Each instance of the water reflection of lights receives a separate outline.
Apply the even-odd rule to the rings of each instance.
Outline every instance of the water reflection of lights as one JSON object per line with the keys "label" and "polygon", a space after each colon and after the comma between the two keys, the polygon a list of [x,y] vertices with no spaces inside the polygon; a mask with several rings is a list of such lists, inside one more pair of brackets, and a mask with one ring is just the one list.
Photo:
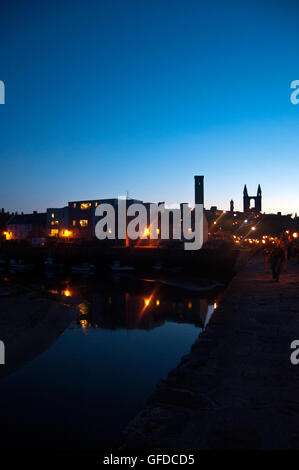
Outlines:
{"label": "water reflection of lights", "polygon": [[[108,301],[109,297],[104,295],[94,300],[82,300],[77,305],[77,309],[78,315],[76,323],[83,333],[87,334],[90,328],[113,329],[121,328],[132,329],[153,329],[161,326],[166,322],[170,322],[194,324],[198,327],[203,328],[208,322],[213,313],[218,306],[215,298],[187,297],[182,298],[175,293],[175,299],[170,295],[163,297],[157,288],[142,295],[123,291],[118,294],[115,300],[109,305]],[[72,288],[72,296],[76,295]],[[106,301],[102,302],[105,297]]]}
{"label": "water reflection of lights", "polygon": [[143,315],[145,311],[150,304],[155,294],[155,288],[154,290],[150,296],[151,297],[148,297],[144,298],[144,306],[141,311],[139,315],[139,317],[140,319]]}
{"label": "water reflection of lights", "polygon": [[88,313],[88,307],[86,303],[83,302],[78,305],[78,306],[80,313],[80,314],[85,315],[89,314]]}

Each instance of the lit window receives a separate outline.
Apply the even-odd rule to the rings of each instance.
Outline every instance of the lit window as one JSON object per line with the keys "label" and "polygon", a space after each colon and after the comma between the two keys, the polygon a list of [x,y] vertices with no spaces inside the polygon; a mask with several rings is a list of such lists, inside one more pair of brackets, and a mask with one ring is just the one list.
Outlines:
{"label": "lit window", "polygon": [[85,210],[91,207],[91,203],[81,203],[80,208],[81,210]]}
{"label": "lit window", "polygon": [[52,212],[51,217],[54,218],[54,213],[53,214]]}
{"label": "lit window", "polygon": [[99,206],[98,205],[98,202],[95,202],[95,207]]}
{"label": "lit window", "polygon": [[57,229],[51,229],[50,236],[58,236],[59,230]]}
{"label": "lit window", "polygon": [[85,227],[88,226],[88,220],[80,220],[80,225],[81,227]]}
{"label": "lit window", "polygon": [[76,208],[76,203],[73,203],[73,208]]}
{"label": "lit window", "polygon": [[72,225],[75,226],[76,226],[76,220],[75,219],[72,221]]}
{"label": "lit window", "polygon": [[3,232],[4,236],[5,234],[6,240],[9,240],[13,238],[13,236],[12,232],[6,232],[7,231]]}
{"label": "lit window", "polygon": [[59,223],[59,221],[57,220],[53,220],[55,221],[51,221],[51,225],[58,225]]}

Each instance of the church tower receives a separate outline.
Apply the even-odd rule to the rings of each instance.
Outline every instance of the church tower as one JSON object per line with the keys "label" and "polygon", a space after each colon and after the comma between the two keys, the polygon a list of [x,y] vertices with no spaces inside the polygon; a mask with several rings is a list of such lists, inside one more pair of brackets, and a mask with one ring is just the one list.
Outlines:
{"label": "church tower", "polygon": [[249,210],[250,206],[250,200],[249,198],[246,184],[245,184],[243,192],[243,211],[246,212]]}
{"label": "church tower", "polygon": [[262,193],[260,183],[258,186],[257,194],[255,202],[255,209],[257,212],[261,212],[262,208]]}

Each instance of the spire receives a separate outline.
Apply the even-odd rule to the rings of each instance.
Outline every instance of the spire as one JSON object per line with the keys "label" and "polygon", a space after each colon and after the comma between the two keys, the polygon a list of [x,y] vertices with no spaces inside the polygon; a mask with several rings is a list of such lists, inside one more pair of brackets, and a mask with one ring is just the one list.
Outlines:
{"label": "spire", "polygon": [[257,195],[261,195],[262,193],[260,183],[258,186]]}
{"label": "spire", "polygon": [[244,196],[248,196],[248,193],[246,183],[244,186],[243,194]]}
{"label": "spire", "polygon": [[204,176],[194,176],[195,182],[195,204],[204,204]]}

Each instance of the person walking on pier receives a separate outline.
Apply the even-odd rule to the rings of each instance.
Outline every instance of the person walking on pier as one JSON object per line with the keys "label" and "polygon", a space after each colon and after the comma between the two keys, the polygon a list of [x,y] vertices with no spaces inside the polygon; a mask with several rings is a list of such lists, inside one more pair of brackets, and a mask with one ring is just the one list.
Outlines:
{"label": "person walking on pier", "polygon": [[279,278],[285,263],[285,251],[281,243],[279,241],[272,249],[270,255],[270,263],[274,282],[279,282]]}
{"label": "person walking on pier", "polygon": [[264,264],[265,272],[267,272],[270,267],[269,262],[272,246],[272,244],[268,241],[267,241],[264,248],[263,252],[264,260]]}

